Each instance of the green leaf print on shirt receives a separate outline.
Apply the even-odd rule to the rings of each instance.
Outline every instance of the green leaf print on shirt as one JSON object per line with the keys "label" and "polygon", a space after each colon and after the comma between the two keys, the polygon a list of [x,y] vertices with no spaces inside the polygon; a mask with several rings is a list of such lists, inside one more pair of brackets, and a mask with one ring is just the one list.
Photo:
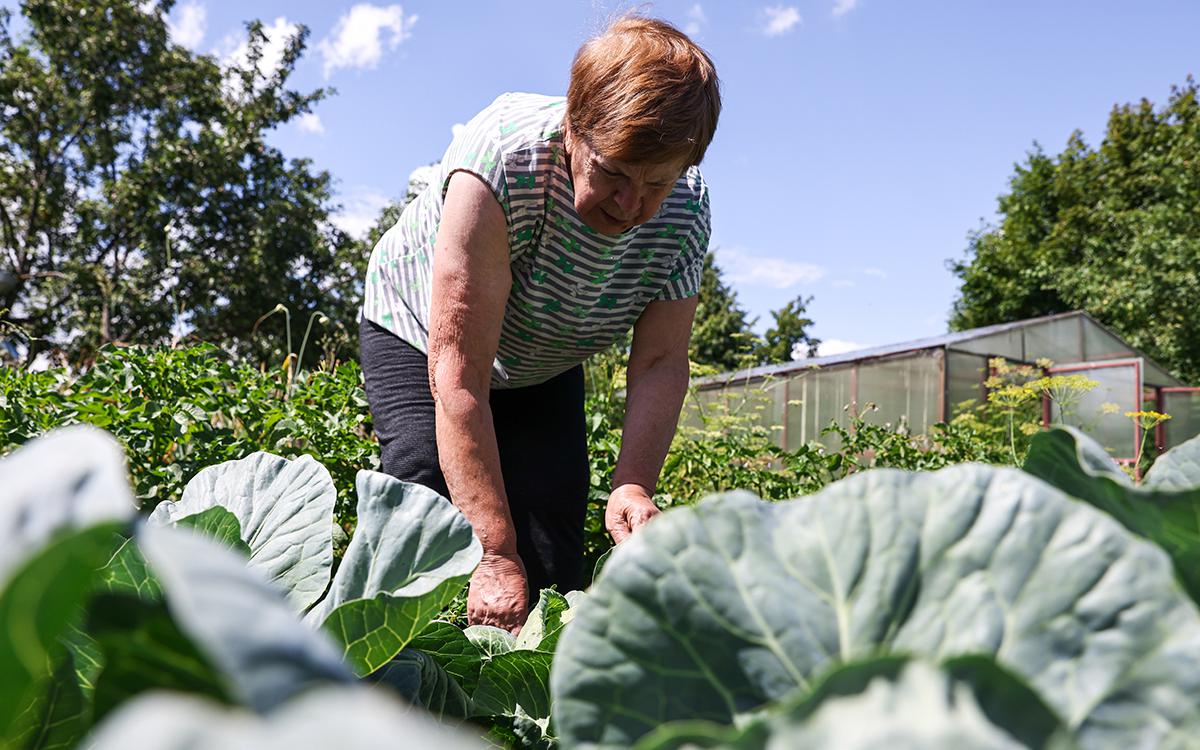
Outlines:
{"label": "green leaf print on shirt", "polygon": [[531,189],[536,187],[536,174],[529,174],[525,175],[519,174],[515,177],[517,188],[522,189],[522,188]]}
{"label": "green leaf print on shirt", "polygon": [[685,209],[693,213],[699,213],[701,209],[701,205],[700,202],[693,199],[687,199],[685,203]]}
{"label": "green leaf print on shirt", "polygon": [[536,284],[540,284],[547,278],[547,274],[544,270],[535,268],[531,273],[531,280]]}
{"label": "green leaf print on shirt", "polygon": [[644,269],[641,273],[639,280],[639,284],[644,286],[652,284],[653,280],[649,269]]}
{"label": "green leaf print on shirt", "polygon": [[597,284],[601,284],[609,280],[622,266],[622,262],[618,261],[614,266],[609,269],[602,270],[593,272],[591,278],[592,283]]}
{"label": "green leaf print on shirt", "polygon": [[546,302],[541,309],[546,312],[556,313],[561,310],[562,304],[560,300],[553,300]]}
{"label": "green leaf print on shirt", "polygon": [[512,134],[514,132],[519,128],[519,122],[512,122],[510,123],[502,123],[499,129],[500,135],[505,137]]}
{"label": "green leaf print on shirt", "polygon": [[610,310],[615,308],[618,300],[615,296],[607,294],[602,294],[598,302],[598,306]]}
{"label": "green leaf print on shirt", "polygon": [[675,225],[669,224],[664,228],[655,233],[657,237],[666,238],[674,237],[677,233],[678,229]]}
{"label": "green leaf print on shirt", "polygon": [[582,246],[580,242],[572,237],[566,237],[563,242],[567,252],[578,253],[581,249]]}
{"label": "green leaf print on shirt", "polygon": [[557,258],[553,263],[565,273],[571,273],[574,268],[574,263],[567,259],[565,255],[559,254]]}

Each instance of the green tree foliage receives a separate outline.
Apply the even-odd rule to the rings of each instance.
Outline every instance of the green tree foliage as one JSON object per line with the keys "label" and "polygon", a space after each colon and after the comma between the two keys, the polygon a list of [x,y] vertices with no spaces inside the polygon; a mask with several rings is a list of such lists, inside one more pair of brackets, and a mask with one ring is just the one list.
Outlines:
{"label": "green tree foliage", "polygon": [[816,355],[820,340],[809,335],[808,328],[814,322],[806,316],[806,306],[812,302],[812,297],[799,296],[784,307],[771,313],[775,322],[774,326],[767,330],[761,343],[756,349],[756,357],[760,364],[786,363],[794,359],[798,348],[803,348],[805,355],[811,357]]}
{"label": "green tree foliage", "polygon": [[965,258],[949,266],[962,282],[951,320],[951,328],[960,329],[1082,308],[1189,381],[1200,380],[1200,226],[1200,103],[1196,81],[1190,77],[1185,86],[1174,88],[1166,105],[1158,109],[1148,101],[1113,108],[1100,147],[1091,149],[1076,132],[1060,155],[1050,156],[1037,147],[1011,177],[1010,191],[999,199],[1000,222],[973,235]]}
{"label": "green tree foliage", "polygon": [[8,10],[0,18],[0,270],[17,279],[0,294],[0,312],[35,338],[31,355],[40,348],[61,347],[75,363],[90,361],[98,347],[109,341],[167,342],[184,330],[244,353],[280,355],[279,337],[255,342],[248,337],[255,319],[279,301],[291,308],[294,338],[299,339],[309,311],[318,307],[337,319],[349,315],[358,304],[355,289],[336,277],[335,268],[362,248],[331,225],[331,178],[302,159],[288,159],[266,142],[268,132],[310,109],[327,92],[298,93],[286,85],[305,44],[305,28],[286,41],[278,68],[263,69],[263,49],[267,40],[260,23],[249,24],[245,58],[227,66],[171,43],[163,20],[172,0],[155,5],[126,0],[25,0],[19,8],[28,28],[14,36]]}
{"label": "green tree foliage", "polygon": [[720,371],[731,371],[752,363],[749,359],[757,341],[749,329],[753,321],[747,319],[747,314],[737,300],[736,292],[723,282],[720,269],[716,266],[714,253],[710,251],[706,254],[698,296],[699,300],[692,332],[689,355],[692,361],[698,364],[710,366]]}

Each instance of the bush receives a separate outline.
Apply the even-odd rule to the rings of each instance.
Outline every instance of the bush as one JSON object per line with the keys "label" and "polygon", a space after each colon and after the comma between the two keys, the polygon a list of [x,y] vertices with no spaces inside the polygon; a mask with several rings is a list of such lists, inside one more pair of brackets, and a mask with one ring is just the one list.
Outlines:
{"label": "bush", "polygon": [[[290,458],[309,453],[331,472],[340,498],[353,497],[355,473],[361,468],[378,468],[379,462],[359,367],[353,361],[300,374],[289,396],[286,370],[261,370],[229,361],[217,347],[202,345],[176,349],[105,346],[93,367],[77,377],[62,369],[36,372],[0,367],[0,455],[48,430],[75,423],[89,423],[110,431],[125,448],[137,500],[147,510],[163,498],[178,498],[186,482],[202,468],[264,449]],[[353,507],[343,502],[337,509],[337,518],[345,527],[353,524]]]}

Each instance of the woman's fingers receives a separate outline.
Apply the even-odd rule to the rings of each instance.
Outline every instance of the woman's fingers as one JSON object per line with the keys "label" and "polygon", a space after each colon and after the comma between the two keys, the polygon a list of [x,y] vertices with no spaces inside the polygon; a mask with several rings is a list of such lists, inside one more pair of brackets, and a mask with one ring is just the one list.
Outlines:
{"label": "woman's fingers", "polygon": [[523,624],[528,612],[528,601],[526,575],[520,559],[515,555],[485,555],[471,579],[468,594],[468,623],[495,626],[517,634]]}

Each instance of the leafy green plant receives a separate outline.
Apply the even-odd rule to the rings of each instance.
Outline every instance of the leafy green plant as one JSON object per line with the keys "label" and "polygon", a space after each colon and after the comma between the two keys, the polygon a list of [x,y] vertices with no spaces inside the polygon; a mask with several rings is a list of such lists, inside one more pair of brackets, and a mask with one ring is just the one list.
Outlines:
{"label": "leafy green plant", "polygon": [[[77,376],[59,368],[40,373],[0,367],[0,453],[5,453],[52,428],[77,423],[93,424],[110,432],[124,445],[137,497],[144,507],[179,497],[187,481],[205,467],[265,449],[289,457],[310,454],[330,469],[339,498],[352,498],[358,469],[379,467],[378,448],[370,432],[371,424],[359,367],[349,362],[302,373],[287,399],[287,374],[280,370],[260,370],[232,362],[218,349],[207,344],[176,349],[104,347],[92,368]],[[347,531],[353,527],[353,507],[348,501],[337,507],[338,518]]]}
{"label": "leafy green plant", "polygon": [[615,550],[559,644],[551,680],[555,725],[565,746],[624,747],[669,721],[697,719],[738,726],[783,701],[811,691],[828,669],[865,657],[893,653],[939,660],[958,655],[987,655],[1033,688],[1082,747],[1156,745],[1181,739],[1200,726],[1200,613],[1176,582],[1163,550],[1129,533],[1111,518],[1019,470],[966,464],[927,474],[882,470],[862,472],[801,499],[770,504],[746,493],[729,493],[665,514]]}
{"label": "leafy green plant", "polygon": [[1074,428],[1062,427],[1036,435],[1024,466],[1025,471],[1109,514],[1132,532],[1153,541],[1170,555],[1177,575],[1194,600],[1200,604],[1200,438],[1195,438],[1160,456],[1140,484],[1134,482],[1098,443]]}
{"label": "leafy green plant", "polygon": [[[364,695],[355,674],[445,718],[472,719],[499,742],[534,748],[552,743],[548,683],[552,653],[576,598],[545,591],[518,637],[490,628],[461,628],[435,619],[443,606],[463,588],[482,552],[465,518],[444,499],[426,489],[366,470],[359,474],[359,522],[342,564],[332,571],[334,488],[328,472],[308,456],[292,461],[262,453],[207,468],[193,479],[178,502],[162,503],[148,519],[129,524],[135,508],[116,443],[92,428],[75,427],[36,440],[0,463],[1,517],[0,618],[8,633],[31,630],[38,640],[0,638],[0,666],[6,667],[0,714],[0,746],[39,748],[75,744],[96,723],[161,704],[140,694],[166,688],[192,697],[162,710],[213,719],[199,736],[191,720],[163,735],[163,742],[181,744],[234,730],[218,706],[195,699],[246,707],[282,732],[273,717],[290,714],[295,696],[315,690],[328,696],[312,705],[317,712],[343,695]],[[63,462],[62,450],[79,457],[48,483],[43,478],[50,462]],[[123,731],[101,729],[99,737],[127,737]],[[16,578],[2,575],[15,564]]]}

